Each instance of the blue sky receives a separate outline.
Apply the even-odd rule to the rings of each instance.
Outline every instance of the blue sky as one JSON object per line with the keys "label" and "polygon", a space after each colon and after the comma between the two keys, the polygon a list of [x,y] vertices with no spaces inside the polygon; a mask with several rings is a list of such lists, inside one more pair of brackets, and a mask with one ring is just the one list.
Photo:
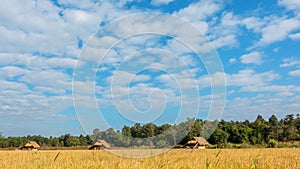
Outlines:
{"label": "blue sky", "polygon": [[[183,118],[196,116],[202,118],[222,118],[226,120],[254,120],[259,113],[267,119],[272,113],[281,118],[288,114],[300,112],[300,0],[265,0],[259,1],[237,0],[188,0],[184,1],[176,0],[106,0],[101,1],[93,0],[79,1],[71,0],[33,1],[7,0],[0,3],[0,132],[7,136],[40,134],[47,136],[67,133],[76,134],[84,134],[99,124],[100,128],[110,127],[119,128],[125,124],[131,125],[136,121],[158,123],[173,123],[177,117]],[[201,45],[209,44],[217,53],[210,53],[199,58],[201,36],[208,39]],[[205,61],[208,56],[218,57],[214,63],[220,62],[222,66],[208,71],[209,60]],[[112,49],[99,64],[99,49]],[[125,31],[132,36],[111,47]],[[137,31],[149,29],[156,33],[134,35]],[[149,12],[127,21],[125,16],[144,13]],[[188,42],[196,52],[191,52],[180,40]],[[225,79],[226,81],[226,98],[222,95]],[[213,97],[217,105],[211,110],[210,106]],[[191,27],[200,32],[190,32]],[[116,22],[112,22],[119,18],[124,18]],[[76,63],[75,79],[73,76]],[[153,17],[153,13],[159,17]]]}

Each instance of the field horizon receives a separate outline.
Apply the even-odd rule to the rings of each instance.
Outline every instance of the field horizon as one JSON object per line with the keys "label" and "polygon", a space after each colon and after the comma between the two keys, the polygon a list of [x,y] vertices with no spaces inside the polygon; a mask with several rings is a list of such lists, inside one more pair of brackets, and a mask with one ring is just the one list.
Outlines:
{"label": "field horizon", "polygon": [[[173,149],[159,155],[153,157],[143,158],[131,158],[121,157],[104,150],[52,150],[30,151],[0,151],[0,168],[82,168],[160,168],[238,168],[242,169],[263,168],[277,168],[294,169],[300,167],[300,149],[298,148],[290,149],[292,148],[275,148],[273,149],[205,149],[201,150],[181,149]],[[117,151],[124,151],[131,152],[127,150],[114,150]]]}

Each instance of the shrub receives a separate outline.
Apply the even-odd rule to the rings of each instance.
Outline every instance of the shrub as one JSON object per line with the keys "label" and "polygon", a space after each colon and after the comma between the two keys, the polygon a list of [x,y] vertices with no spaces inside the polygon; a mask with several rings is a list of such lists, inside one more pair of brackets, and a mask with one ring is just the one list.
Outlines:
{"label": "shrub", "polygon": [[268,142],[267,147],[270,148],[276,148],[278,145],[278,141],[273,139],[270,139]]}
{"label": "shrub", "polygon": [[238,147],[243,149],[246,148],[250,148],[251,146],[247,143],[245,142],[243,143]]}

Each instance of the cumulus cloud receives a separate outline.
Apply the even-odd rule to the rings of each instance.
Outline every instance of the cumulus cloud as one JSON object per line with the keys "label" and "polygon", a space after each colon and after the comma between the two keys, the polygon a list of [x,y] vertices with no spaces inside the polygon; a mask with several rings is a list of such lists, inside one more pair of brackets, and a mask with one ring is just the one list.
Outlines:
{"label": "cumulus cloud", "polygon": [[150,2],[154,5],[164,5],[174,1],[175,0],[153,0]]}
{"label": "cumulus cloud", "polygon": [[293,31],[300,29],[300,23],[299,19],[295,18],[288,18],[282,17],[284,18],[276,18],[273,20],[265,27],[261,29],[262,36],[258,43],[258,45],[265,45],[269,44],[286,39]]}
{"label": "cumulus cloud", "polygon": [[150,80],[150,77],[147,75],[138,75],[134,77],[133,82],[141,82]]}
{"label": "cumulus cloud", "polygon": [[260,73],[255,72],[254,70],[247,69],[245,70],[238,71],[240,72],[236,74],[232,74],[226,77],[227,81],[227,84],[233,86],[258,86],[268,84],[275,80],[279,79],[280,77],[281,76],[273,71],[271,71]]}
{"label": "cumulus cloud", "polygon": [[59,113],[64,110],[71,106],[71,97],[66,95],[57,95],[49,96],[41,94],[40,92],[48,92],[58,94],[65,94],[62,90],[60,91],[56,88],[43,88],[37,87],[32,91],[25,83],[15,82],[0,81],[0,92],[1,90],[0,100],[2,100],[0,104],[0,113],[1,119],[7,119],[13,120],[11,119],[20,120],[47,120],[56,119],[65,117]]}
{"label": "cumulus cloud", "polygon": [[[287,39],[300,40],[299,30],[300,26],[299,15],[299,0],[278,0],[278,4],[294,12],[287,16],[278,16],[274,13],[264,17],[238,15],[226,8],[222,9],[224,4],[217,0],[209,1],[203,0],[192,3],[178,10],[172,15],[181,17],[187,21],[182,24],[165,19],[154,17],[141,17],[127,22],[123,21],[123,25],[115,25],[108,30],[114,33],[100,38],[96,36],[90,39],[90,42],[81,53],[86,56],[81,62],[76,58],[81,51],[80,46],[84,45],[92,34],[115,19],[144,10],[137,6],[133,9],[123,6],[134,0],[106,1],[85,1],[59,0],[55,3],[51,1],[29,1],[25,3],[19,0],[2,1],[0,8],[0,43],[1,47],[0,56],[0,119],[37,120],[62,119],[66,117],[61,112],[72,107],[71,86],[72,69],[77,62],[79,67],[88,63],[97,63],[100,55],[105,53],[113,44],[120,40],[116,35],[128,35],[145,30],[156,32],[161,32],[191,43],[190,47],[199,52],[209,48],[205,37],[195,36],[194,31],[187,26],[189,22],[207,36],[213,46],[217,49],[225,47],[235,47],[240,45],[239,36],[246,30],[261,36],[254,47],[262,47],[257,51],[247,53],[238,58],[230,58],[229,63],[234,64],[240,59],[241,63],[258,65],[263,63],[263,47]],[[82,106],[91,107],[91,103],[83,102],[94,100],[94,94],[102,97],[97,99],[100,106],[112,106],[110,88],[113,77],[119,77],[115,80],[114,96],[122,104],[124,109],[130,111],[129,104],[134,104],[138,109],[147,111],[150,106],[160,108],[165,101],[178,107],[181,98],[184,105],[197,105],[198,101],[189,95],[180,98],[180,89],[195,94],[196,83],[202,91],[211,87],[224,85],[225,77],[233,99],[229,99],[226,112],[235,113],[236,118],[241,111],[248,113],[259,112],[295,111],[300,109],[298,104],[300,88],[296,85],[276,85],[275,81],[281,78],[279,74],[273,71],[261,72],[257,70],[235,68],[231,73],[214,72],[210,75],[203,75],[203,70],[197,64],[197,59],[190,57],[190,50],[174,38],[163,41],[163,38],[150,38],[146,35],[125,40],[118,46],[111,50],[98,69],[101,75],[108,75],[96,86],[89,78],[84,81],[74,81],[73,87],[80,89],[75,94]],[[172,51],[175,57],[161,57],[166,53],[154,53],[158,58],[139,57],[141,59],[127,65],[131,68],[143,65],[162,70],[169,70],[168,75],[164,74],[155,77],[143,74],[138,74],[120,69],[118,76],[110,69],[121,63],[123,56],[130,56],[133,51],[153,46],[165,50]],[[295,68],[287,74],[293,77],[300,76],[299,68],[300,62],[296,57],[284,58],[280,68]],[[211,99],[221,97],[216,95],[203,95],[200,111],[208,111]],[[152,7],[169,4],[174,0],[151,0]],[[185,63],[189,65],[189,70],[183,70]],[[132,102],[128,104],[124,98],[128,99],[128,95]],[[208,64],[214,61],[208,60],[202,64]],[[244,98],[236,95],[244,92]],[[248,97],[250,92],[255,97]],[[128,87],[129,82],[133,84]]]}
{"label": "cumulus cloud", "polygon": [[230,57],[229,62],[232,64],[237,62],[237,59],[235,58],[231,58]]}
{"label": "cumulus cloud", "polygon": [[240,29],[241,24],[242,24],[240,20],[240,16],[235,15],[233,12],[224,12],[219,18],[215,18],[215,19],[209,22],[209,27],[210,25],[207,35],[208,39],[210,40],[212,45],[217,49],[224,47],[234,47],[238,46],[239,43],[237,39]]}
{"label": "cumulus cloud", "polygon": [[[267,118],[274,114],[279,117],[283,119],[286,114],[286,112],[298,112],[299,108],[300,108],[299,104],[294,104],[298,102],[299,96],[288,97],[284,96],[280,96],[274,97],[274,95],[267,96],[267,95],[258,94],[258,95],[249,98],[243,97],[237,97],[231,100],[228,100],[226,106],[224,114],[223,112],[223,117],[225,118],[240,120],[242,119],[255,120],[257,114],[253,114],[253,112],[258,112],[264,115],[266,119]],[[236,107],[240,107],[237,110]]]}
{"label": "cumulus cloud", "polygon": [[29,70],[28,70],[14,66],[6,66],[1,68],[0,69],[0,77],[2,76],[3,78],[7,78],[7,77],[9,78],[23,75],[29,72]]}
{"label": "cumulus cloud", "polygon": [[21,82],[23,82],[32,85],[36,85],[47,86],[52,87],[58,89],[70,89],[71,87],[71,80],[70,76],[62,72],[54,70],[46,70],[42,71],[32,71],[29,73],[23,76],[18,80]]}
{"label": "cumulus cloud", "polygon": [[195,21],[200,20],[204,20],[211,16],[221,8],[221,4],[220,4],[216,1],[211,1],[201,0],[200,2],[194,3],[183,9],[182,9],[175,13],[174,14],[180,17],[182,17],[189,20]]}
{"label": "cumulus cloud", "polygon": [[202,0],[196,3],[193,3],[187,7],[182,9],[177,12],[174,12],[174,15],[182,18],[185,19],[190,22],[196,27],[204,34],[206,34],[208,30],[208,25],[207,20],[212,17],[215,13],[221,9],[221,4],[216,1],[210,1]]}
{"label": "cumulus cloud", "polygon": [[282,6],[284,6],[288,9],[293,10],[300,10],[300,2],[297,0],[278,0],[278,4]]}
{"label": "cumulus cloud", "polygon": [[280,64],[280,67],[286,68],[287,67],[292,67],[296,66],[296,67],[300,66],[300,61],[294,57],[290,57],[292,58],[285,58],[284,57],[283,62],[284,63]]}
{"label": "cumulus cloud", "polygon": [[260,18],[254,17],[250,17],[246,18],[242,20],[242,24],[244,24],[245,25],[247,29],[252,30],[255,32],[259,32],[264,24],[264,23]]}
{"label": "cumulus cloud", "polygon": [[[113,4],[106,1],[100,3],[89,1],[85,2],[61,1],[57,2],[62,6],[57,6],[49,1],[31,1],[31,3],[26,3],[26,5],[20,5],[24,2],[17,0],[7,2],[3,3],[0,8],[1,13],[0,18],[1,19],[0,32],[1,37],[0,42],[2,51],[18,53],[30,53],[34,52],[39,53],[53,54],[59,56],[66,56],[77,57],[80,51],[78,48],[77,39],[81,39],[85,43],[91,35],[98,31],[100,22],[107,23],[117,18],[134,12],[134,10],[130,11],[122,10]],[[18,49],[14,47],[18,45]]]}
{"label": "cumulus cloud", "polygon": [[231,47],[236,46],[237,42],[236,35],[232,34],[228,34],[230,35],[227,35],[223,37],[218,38],[212,41],[211,42],[212,46],[216,49],[226,46],[227,46]]}
{"label": "cumulus cloud", "polygon": [[231,12],[227,13],[226,12],[222,18],[221,23],[221,24],[225,26],[235,26],[241,23],[240,22],[240,21],[238,17],[236,16]]}
{"label": "cumulus cloud", "polygon": [[240,57],[241,62],[244,64],[255,64],[259,65],[263,62],[262,57],[262,53],[257,51],[255,51],[248,54],[245,54]]}
{"label": "cumulus cloud", "polygon": [[289,35],[289,38],[293,40],[299,40],[300,38],[300,33],[297,33]]}
{"label": "cumulus cloud", "polygon": [[[77,61],[77,59],[70,58],[52,57],[50,58],[39,56],[29,54],[9,53],[0,53],[0,65],[12,65],[24,67],[31,69],[46,69],[61,68],[65,69],[74,67]],[[80,63],[81,62],[77,63],[80,64]]]}
{"label": "cumulus cloud", "polygon": [[295,71],[290,71],[289,74],[291,76],[300,76],[300,70],[293,70]]}
{"label": "cumulus cloud", "polygon": [[[232,74],[219,72],[213,74],[209,76],[207,75],[201,76],[198,80],[198,84],[203,88],[209,87],[213,85],[224,85],[224,80],[221,80],[225,78],[227,87],[244,87],[249,86],[254,88],[257,87],[267,85],[280,78],[280,75],[272,71],[258,73],[253,70],[249,69],[244,69],[246,70],[241,70],[237,73]],[[210,83],[213,82],[215,83]]]}
{"label": "cumulus cloud", "polygon": [[[59,16],[60,9],[52,5],[51,1],[31,1],[31,3],[26,3],[26,5],[21,5],[23,2],[15,0],[14,1],[10,1],[1,5],[1,12],[5,13],[4,15],[0,15],[2,22],[0,29],[1,38],[0,42],[3,50],[13,52],[38,52],[45,53],[58,54],[69,53],[69,51],[65,51],[67,46],[77,46],[74,42],[74,34],[79,33],[67,29],[74,27],[71,23]],[[18,48],[14,48],[17,44]]]}

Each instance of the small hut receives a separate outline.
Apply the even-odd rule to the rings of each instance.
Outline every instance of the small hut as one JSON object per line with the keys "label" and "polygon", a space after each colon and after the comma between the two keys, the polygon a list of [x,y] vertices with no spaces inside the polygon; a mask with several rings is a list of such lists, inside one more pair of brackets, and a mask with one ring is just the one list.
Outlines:
{"label": "small hut", "polygon": [[36,150],[41,147],[40,146],[37,142],[34,141],[30,141],[28,142],[24,145],[19,148],[22,150]]}
{"label": "small hut", "polygon": [[98,150],[103,149],[110,148],[110,145],[104,140],[98,140],[97,142],[92,145],[89,149],[92,150]]}
{"label": "small hut", "polygon": [[193,137],[193,139],[187,142],[184,146],[185,148],[200,149],[205,149],[205,145],[206,146],[209,144],[207,140],[205,138],[201,137]]}

